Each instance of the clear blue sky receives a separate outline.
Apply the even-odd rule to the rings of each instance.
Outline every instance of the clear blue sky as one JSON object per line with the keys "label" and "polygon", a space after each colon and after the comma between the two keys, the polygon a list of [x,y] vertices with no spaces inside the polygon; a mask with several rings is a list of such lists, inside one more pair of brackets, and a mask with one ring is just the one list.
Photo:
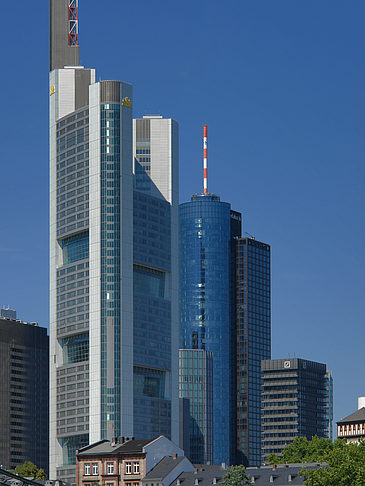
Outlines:
{"label": "clear blue sky", "polygon": [[[364,40],[365,3],[361,0],[309,0],[165,1],[79,0],[81,63],[87,67],[96,67],[98,79],[120,79],[134,84],[134,115],[157,114],[174,117],[180,123],[180,199],[185,202],[192,193],[201,190],[202,124],[209,123],[209,190],[218,194],[244,214],[245,230],[272,246],[272,353],[274,358],[294,356],[325,362],[333,371],[335,386],[335,420],[355,411],[357,395],[365,395],[364,370],[365,315],[364,298],[365,239],[364,214],[365,153]],[[0,303],[16,307],[20,318],[48,325],[48,0],[37,2],[7,2],[2,6],[1,67],[0,279]]]}

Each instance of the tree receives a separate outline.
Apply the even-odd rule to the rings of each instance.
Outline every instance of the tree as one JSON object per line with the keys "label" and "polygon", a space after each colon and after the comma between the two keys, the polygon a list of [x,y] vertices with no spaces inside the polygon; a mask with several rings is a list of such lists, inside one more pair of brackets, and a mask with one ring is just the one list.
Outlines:
{"label": "tree", "polygon": [[15,470],[10,471],[14,473],[15,473],[22,477],[26,477],[35,479],[36,480],[42,480],[47,479],[46,472],[42,469],[44,468],[39,468],[30,461],[26,461],[21,465],[16,466]]}
{"label": "tree", "polygon": [[237,466],[232,466],[228,467],[227,472],[219,483],[220,486],[241,486],[249,484],[250,476],[246,473],[244,465],[239,465]]}
{"label": "tree", "polygon": [[271,454],[268,459],[271,464],[288,463],[298,463],[314,462],[327,464],[315,470],[303,467],[300,473],[304,480],[306,486],[365,486],[365,442],[347,444],[343,439],[338,439],[333,443],[328,439],[320,439],[316,436],[310,441],[302,437],[296,439],[284,449],[282,458]]}

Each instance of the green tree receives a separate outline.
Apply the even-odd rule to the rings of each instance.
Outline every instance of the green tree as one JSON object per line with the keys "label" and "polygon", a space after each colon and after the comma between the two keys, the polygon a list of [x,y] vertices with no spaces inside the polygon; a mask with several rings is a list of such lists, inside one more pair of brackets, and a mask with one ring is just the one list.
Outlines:
{"label": "green tree", "polygon": [[16,466],[15,470],[10,471],[14,473],[15,473],[22,477],[26,477],[35,479],[36,480],[42,480],[47,479],[46,472],[42,469],[44,468],[39,468],[30,461],[26,461],[21,465]]}
{"label": "green tree", "polygon": [[250,476],[246,473],[244,465],[239,465],[237,466],[232,466],[228,467],[227,472],[219,483],[220,486],[241,486],[249,484]]}
{"label": "green tree", "polygon": [[305,438],[297,438],[282,451],[283,458],[271,454],[268,459],[271,464],[290,463],[304,463],[308,462],[325,463],[326,465],[315,470],[303,467],[300,473],[304,480],[306,486],[365,486],[365,442],[362,441],[358,444],[348,444],[342,439],[338,439],[333,443],[328,439],[321,439],[314,437],[310,442]]}

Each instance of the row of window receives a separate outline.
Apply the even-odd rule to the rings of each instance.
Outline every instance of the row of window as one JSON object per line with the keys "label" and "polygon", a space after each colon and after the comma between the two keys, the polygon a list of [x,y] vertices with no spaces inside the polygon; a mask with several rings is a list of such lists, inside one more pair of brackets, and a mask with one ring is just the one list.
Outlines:
{"label": "row of window", "polygon": [[[125,474],[140,474],[140,462],[135,462],[125,461]],[[98,463],[84,463],[84,475],[99,475],[99,470]],[[114,474],[114,462],[107,462],[107,474]],[[135,486],[140,483],[136,483],[132,485]]]}

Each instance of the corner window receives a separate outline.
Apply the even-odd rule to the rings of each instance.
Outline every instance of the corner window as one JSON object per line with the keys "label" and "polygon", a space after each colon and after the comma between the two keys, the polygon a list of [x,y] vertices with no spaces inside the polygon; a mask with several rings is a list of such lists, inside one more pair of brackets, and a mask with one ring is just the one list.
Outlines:
{"label": "corner window", "polygon": [[94,475],[98,475],[98,465],[97,463],[93,463],[92,466],[92,474]]}
{"label": "corner window", "polygon": [[131,474],[132,472],[132,463],[130,462],[126,462],[125,465],[125,474]]}
{"label": "corner window", "polygon": [[134,462],[133,465],[133,473],[135,474],[139,474],[140,470],[140,466],[139,462]]}
{"label": "corner window", "polygon": [[90,475],[90,464],[88,463],[87,462],[84,466],[84,475]]}
{"label": "corner window", "polygon": [[108,462],[107,465],[107,474],[114,474],[114,463],[112,462]]}

